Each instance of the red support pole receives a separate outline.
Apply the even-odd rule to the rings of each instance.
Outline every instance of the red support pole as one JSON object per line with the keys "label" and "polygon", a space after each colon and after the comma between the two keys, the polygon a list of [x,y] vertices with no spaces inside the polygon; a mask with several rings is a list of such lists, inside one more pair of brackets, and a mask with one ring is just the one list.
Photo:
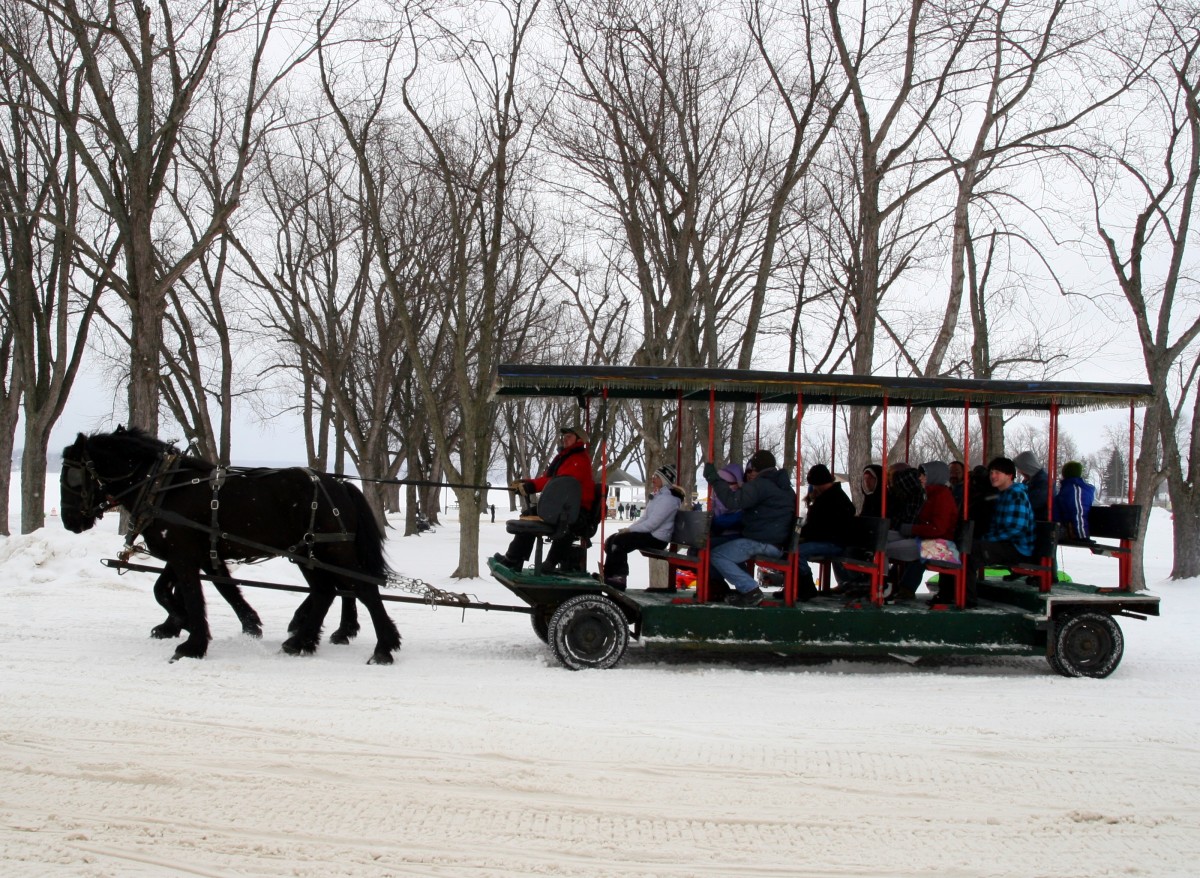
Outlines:
{"label": "red support pole", "polygon": [[[696,602],[705,604],[709,599],[708,577],[711,539],[700,549],[696,586]],[[715,428],[716,420],[715,387],[710,387],[709,400],[709,412],[707,461],[715,461]],[[713,491],[711,484],[707,486],[706,508],[711,510]]]}
{"label": "red support pole", "polygon": [[1056,400],[1051,402],[1050,413],[1051,422],[1049,456],[1050,469],[1048,473],[1047,508],[1047,521],[1053,521],[1053,490],[1055,474],[1059,472],[1057,459],[1058,445],[1058,425],[1059,407]]}
{"label": "red support pole", "polygon": [[802,439],[803,395],[802,391],[798,391],[797,403],[796,430],[796,497],[795,512],[799,515],[801,502],[800,498],[805,476],[802,460]]}
{"label": "red support pole", "polygon": [[1135,468],[1134,464],[1135,442],[1135,430],[1136,428],[1134,406],[1131,402],[1130,411],[1128,471],[1128,482],[1127,489],[1128,503],[1133,504],[1135,497],[1134,488]]}
{"label": "red support pole", "polygon": [[829,466],[832,472],[836,472],[836,451],[837,429],[837,419],[838,405],[836,395],[832,403],[832,420],[831,443],[831,448]]}
{"label": "red support pole", "polygon": [[964,432],[963,436],[964,474],[962,497],[962,519],[967,521],[968,515],[969,489],[971,468],[969,463],[970,457],[969,428],[970,402],[968,398],[964,403]]}
{"label": "red support pole", "polygon": [[677,478],[682,472],[682,439],[684,408],[682,392],[678,394],[677,409],[676,446],[676,468]]}
{"label": "red support pole", "polygon": [[882,429],[883,433],[882,442],[881,467],[883,474],[883,480],[881,503],[881,517],[887,518],[888,485],[889,481],[888,475],[888,428],[887,417],[888,411],[887,398],[884,396],[882,412]]}
{"label": "red support pole", "polygon": [[990,405],[985,405],[983,409],[983,417],[981,423],[981,461],[985,467],[988,463],[988,456],[989,452],[988,443],[988,427],[990,419]]}
{"label": "red support pole", "polygon": [[[888,399],[886,394],[883,398],[882,422],[883,432],[883,448],[881,457],[883,474],[884,490],[881,500],[881,518],[887,519],[887,503],[888,493],[887,489],[888,475],[888,427],[887,423],[888,405]],[[882,606],[883,602],[882,583],[878,575],[873,575],[870,588],[871,602],[877,606]],[[881,561],[877,557],[875,561]]]}
{"label": "red support pole", "polygon": [[906,463],[910,462],[911,426],[911,413],[912,405],[911,400],[906,402],[905,444],[904,459]]}
{"label": "red support pole", "polygon": [[[601,445],[601,495],[600,502],[604,505],[601,511],[600,534],[599,566],[602,582],[604,577],[605,535],[608,507],[607,482],[607,438],[602,436]],[[607,409],[608,389],[606,386],[603,391],[603,400]]]}
{"label": "red support pole", "polygon": [[760,428],[761,426],[761,394],[756,393],[756,419],[755,442],[755,452],[761,448]]}

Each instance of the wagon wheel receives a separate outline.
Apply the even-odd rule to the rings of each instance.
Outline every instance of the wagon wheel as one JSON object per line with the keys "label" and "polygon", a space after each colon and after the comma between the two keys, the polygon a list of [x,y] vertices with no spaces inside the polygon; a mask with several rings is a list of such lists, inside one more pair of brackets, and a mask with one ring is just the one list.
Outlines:
{"label": "wagon wheel", "polygon": [[1118,666],[1123,654],[1123,636],[1120,626],[1111,615],[1094,612],[1079,612],[1059,619],[1055,640],[1055,656],[1048,659],[1052,668],[1064,676],[1102,678],[1107,677]]}
{"label": "wagon wheel", "polygon": [[566,667],[572,670],[588,668],[611,668],[621,659],[628,645],[629,632],[626,619],[621,609],[610,599],[602,595],[585,594],[572,597],[563,603],[554,611],[549,624],[549,644],[556,658]]}
{"label": "wagon wheel", "polygon": [[534,607],[530,617],[533,630],[538,638],[545,643],[549,643],[549,629],[550,621],[554,608],[552,607],[539,605]]}

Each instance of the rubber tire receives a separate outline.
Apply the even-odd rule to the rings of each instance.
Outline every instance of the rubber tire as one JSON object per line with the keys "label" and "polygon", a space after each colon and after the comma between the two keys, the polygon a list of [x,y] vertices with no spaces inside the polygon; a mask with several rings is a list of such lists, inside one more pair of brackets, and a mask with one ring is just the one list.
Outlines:
{"label": "rubber tire", "polygon": [[1069,614],[1057,621],[1054,644],[1056,657],[1049,660],[1052,668],[1064,676],[1075,677],[1105,678],[1111,674],[1119,664],[1123,655],[1124,643],[1123,634],[1117,621],[1109,614],[1087,611]]}
{"label": "rubber tire", "polygon": [[531,615],[531,624],[535,634],[544,643],[549,643],[549,629],[550,619],[553,611],[552,608],[543,606],[535,606]]}
{"label": "rubber tire", "polygon": [[573,671],[590,668],[605,669],[615,666],[623,656],[628,645],[629,633],[627,621],[620,607],[604,595],[586,594],[573,597],[559,605],[551,618],[549,628],[549,644],[554,655],[563,666]]}

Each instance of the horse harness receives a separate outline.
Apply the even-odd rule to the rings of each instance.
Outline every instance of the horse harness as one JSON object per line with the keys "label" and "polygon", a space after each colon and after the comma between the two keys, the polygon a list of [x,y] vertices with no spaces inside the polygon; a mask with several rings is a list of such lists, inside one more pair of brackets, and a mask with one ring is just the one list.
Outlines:
{"label": "horse harness", "polygon": [[[221,539],[243,545],[268,557],[284,556],[289,560],[309,567],[324,566],[313,554],[315,547],[322,543],[354,541],[355,533],[347,530],[340,512],[317,472],[309,468],[300,468],[313,484],[313,495],[310,505],[309,527],[298,542],[283,550],[223,531],[219,525],[220,493],[230,475],[246,477],[252,472],[267,474],[283,470],[254,470],[216,466],[207,478],[196,476],[180,482],[170,482],[170,477],[185,471],[179,464],[181,456],[178,452],[164,452],[155,462],[143,478],[117,495],[107,495],[104,501],[91,507],[98,515],[122,503],[122,498],[134,490],[138,492],[132,503],[127,504],[130,519],[123,556],[128,557],[134,550],[133,544],[154,520],[159,519],[205,531],[209,534],[209,559],[214,566],[222,560],[217,547]],[[169,490],[189,486],[197,486],[205,481],[211,483],[210,518],[207,526],[188,517],[162,507],[160,502]],[[119,477],[100,477],[85,449],[80,463],[67,462],[69,486],[73,470],[85,470],[103,490],[106,483],[133,476],[137,468]],[[335,532],[316,533],[316,520],[322,496],[329,505],[339,530]],[[80,492],[83,506],[91,505],[91,485],[81,478]]]}

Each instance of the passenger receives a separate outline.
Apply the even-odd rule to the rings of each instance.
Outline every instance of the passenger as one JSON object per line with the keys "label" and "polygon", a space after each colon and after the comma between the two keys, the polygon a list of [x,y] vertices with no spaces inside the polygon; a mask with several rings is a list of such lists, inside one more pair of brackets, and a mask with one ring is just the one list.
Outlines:
{"label": "passenger", "polygon": [[743,513],[742,532],[740,536],[712,548],[710,555],[712,570],[719,574],[735,591],[726,597],[726,602],[735,606],[751,607],[759,605],[764,597],[754,578],[741,565],[756,554],[780,558],[790,537],[795,512],[796,494],[786,473],[776,468],[775,458],[769,451],[759,450],[751,457],[747,471],[753,470],[755,476],[735,491],[721,478],[715,462],[706,463],[703,472],[704,477],[724,505],[731,510],[739,510]]}
{"label": "passenger", "polygon": [[844,548],[844,537],[852,529],[855,512],[852,500],[845,494],[840,483],[835,481],[828,467],[818,463],[808,471],[806,478],[809,488],[807,497],[808,511],[800,531],[800,542],[797,549],[799,559],[797,593],[800,600],[809,600],[818,593],[808,562],[812,557],[843,554]]}
{"label": "passenger", "polygon": [[604,582],[624,592],[629,571],[628,556],[630,552],[645,548],[664,549],[670,541],[676,514],[684,498],[684,491],[675,484],[676,468],[669,464],[656,469],[651,478],[652,494],[648,500],[643,515],[630,525],[608,537],[605,542]]}
{"label": "passenger", "polygon": [[975,523],[974,532],[980,536],[986,531],[990,523],[991,515],[991,510],[998,493],[992,485],[987,467],[982,465],[977,465],[972,471],[970,479],[968,503],[968,518]]}
{"label": "passenger", "polygon": [[861,486],[863,498],[859,514],[865,517],[882,518],[882,501],[884,492],[882,488],[883,470],[881,466],[876,464],[869,464],[864,468],[861,478]]}
{"label": "passenger", "polygon": [[[718,495],[714,493],[713,502],[713,518],[711,530],[715,545],[733,538],[741,534],[742,526],[742,511],[730,509],[724,504]],[[718,472],[720,479],[728,484],[733,491],[739,490],[746,480],[746,472],[738,462],[725,464]]]}
{"label": "passenger", "polygon": [[[1030,506],[1026,486],[1015,481],[1016,469],[1013,461],[1004,457],[997,457],[988,464],[990,483],[998,492],[991,513],[989,526],[980,540],[975,542],[969,560],[966,582],[967,607],[975,607],[977,598],[977,583],[987,566],[1006,566],[1030,561],[1035,546],[1033,510]],[[938,594],[933,603],[948,603],[946,595]]]}
{"label": "passenger", "polygon": [[1036,520],[1043,521],[1048,519],[1049,509],[1049,493],[1050,489],[1048,475],[1032,451],[1026,450],[1017,455],[1014,460],[1014,464],[1026,487],[1028,498]]}
{"label": "passenger", "polygon": [[890,532],[886,552],[888,557],[904,563],[903,569],[893,590],[895,600],[910,600],[914,598],[924,570],[921,551],[921,540],[938,540],[953,541],[959,513],[947,482],[949,478],[949,467],[941,461],[930,461],[921,465],[918,471],[927,497],[914,523],[902,525],[899,532]]}
{"label": "passenger", "polygon": [[904,462],[891,468],[892,476],[888,489],[887,506],[888,516],[891,523],[891,529],[897,531],[905,524],[912,524],[916,519],[925,501],[925,493],[921,483],[919,471]]}
{"label": "passenger", "polygon": [[[513,482],[510,488],[526,497],[542,491],[549,480],[556,476],[567,476],[579,480],[581,487],[581,518],[592,509],[595,491],[591,460],[587,450],[587,434],[578,426],[570,425],[561,427],[558,452],[542,475],[530,479]],[[518,572],[532,553],[536,540],[532,534],[515,534],[506,552],[494,554],[493,560]],[[545,568],[551,569],[567,560],[570,548],[575,538],[571,533],[563,538],[553,541],[545,560]]]}
{"label": "passenger", "polygon": [[1062,478],[1059,489],[1054,500],[1054,520],[1063,524],[1069,539],[1074,540],[1085,541],[1089,539],[1089,514],[1094,501],[1095,487],[1083,479],[1083,465],[1076,461],[1070,461],[1063,465],[1061,472]]}
{"label": "passenger", "polygon": [[948,486],[957,506],[961,513],[963,502],[963,497],[966,474],[964,463],[960,461],[956,460],[949,463],[949,479]]}

